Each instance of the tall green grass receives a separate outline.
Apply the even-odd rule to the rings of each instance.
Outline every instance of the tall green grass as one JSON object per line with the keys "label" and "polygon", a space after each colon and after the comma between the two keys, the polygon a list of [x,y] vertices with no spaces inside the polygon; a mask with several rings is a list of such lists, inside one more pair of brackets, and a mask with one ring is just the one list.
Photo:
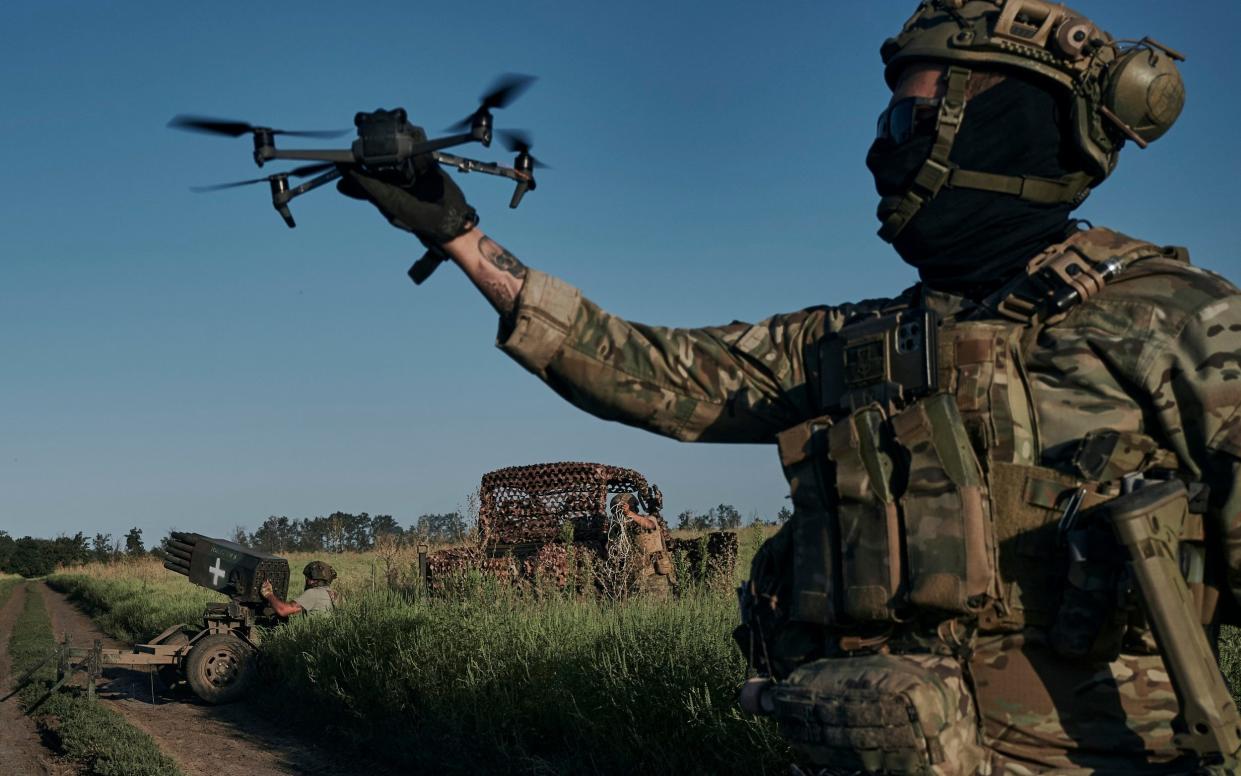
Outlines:
{"label": "tall green grass", "polygon": [[[448,598],[394,593],[376,585],[369,556],[329,556],[339,572],[345,602],[332,617],[296,619],[266,634],[262,650],[263,682],[256,699],[278,713],[357,741],[402,769],[429,768],[442,772],[756,774],[786,771],[789,753],[769,722],[741,714],[735,707],[736,688],[745,676],[745,661],[729,637],[737,616],[728,578],[665,603],[638,599],[615,602],[569,596],[555,590],[519,591],[486,577],[469,577]],[[54,576],[50,581],[85,606],[111,635],[139,641],[175,622],[197,622],[204,604],[218,597],[149,562],[121,568],[94,567]],[[741,554],[745,562],[763,538],[760,530],[743,534]],[[305,560],[290,562],[296,572]]]}
{"label": "tall green grass", "polygon": [[744,677],[745,663],[728,636],[736,621],[733,606],[725,596],[708,593],[666,603],[637,600],[613,603],[552,597],[530,600],[495,590],[491,596],[473,595],[456,600],[409,600],[390,594],[368,594],[349,602],[332,617],[298,620],[272,634],[263,647],[265,666],[285,698],[314,718],[328,717],[402,765],[458,772],[605,773],[766,773],[787,769],[786,748],[768,723],[739,713],[734,704],[736,687]]}

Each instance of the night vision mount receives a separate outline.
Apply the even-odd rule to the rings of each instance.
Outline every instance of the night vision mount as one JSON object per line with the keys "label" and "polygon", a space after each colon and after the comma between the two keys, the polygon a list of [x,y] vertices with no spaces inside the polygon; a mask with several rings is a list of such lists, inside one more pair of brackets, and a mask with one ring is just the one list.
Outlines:
{"label": "night vision mount", "polygon": [[[272,160],[296,160],[317,162],[259,178],[192,188],[196,193],[268,182],[274,207],[290,228],[297,226],[289,207],[290,200],[341,177],[352,167],[390,181],[409,184],[433,162],[464,172],[479,172],[508,178],[517,183],[508,206],[516,208],[526,193],[537,188],[533,169],[545,166],[531,155],[531,137],[522,131],[495,131],[492,110],[507,106],[536,80],[533,76],[510,74],[500,77],[490,90],[482,96],[478,109],[446,130],[455,134],[429,139],[424,129],[409,122],[405,108],[357,113],[353,119],[357,134],[349,149],[277,149],[275,136],[334,138],[347,134],[349,130],[325,131],[292,131],[193,115],[177,115],[167,125],[173,128],[234,137],[252,134],[254,162],[260,167]],[[443,149],[474,142],[490,147],[495,132],[516,156],[512,167],[445,153]],[[423,282],[443,258],[432,250],[409,271],[416,284]],[[291,186],[290,178],[312,177],[309,181]]]}

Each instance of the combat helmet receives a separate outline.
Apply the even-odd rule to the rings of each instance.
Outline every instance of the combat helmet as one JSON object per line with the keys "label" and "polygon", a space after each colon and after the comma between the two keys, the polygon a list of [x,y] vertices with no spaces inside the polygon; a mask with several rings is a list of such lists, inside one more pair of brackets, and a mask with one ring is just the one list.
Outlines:
{"label": "combat helmet", "polygon": [[609,504],[610,508],[614,510],[625,507],[633,511],[637,511],[641,508],[637,496],[632,493],[626,492],[622,492],[612,497]]}
{"label": "combat helmet", "polygon": [[323,581],[323,582],[330,583],[336,579],[337,573],[331,565],[323,561],[316,560],[307,564],[303,570],[303,574],[307,579]]}
{"label": "combat helmet", "polygon": [[[1077,11],[1043,0],[923,0],[897,36],[887,39],[881,47],[886,82],[894,88],[902,68],[914,61],[934,61],[948,64],[947,93],[940,103],[934,149],[900,204],[890,211],[879,234],[888,241],[894,238],[919,208],[945,186],[996,191],[1036,202],[1078,204],[1114,170],[1120,148],[1127,138],[1143,148],[1166,132],[1179,116],[1185,100],[1184,84],[1175,64],[1183,55],[1147,37],[1135,41],[1116,40]],[[1031,74],[1053,89],[1067,94],[1070,106],[1071,138],[1083,161],[1083,171],[1057,179],[993,174],[955,169],[947,159],[965,110],[965,88],[972,68]]]}

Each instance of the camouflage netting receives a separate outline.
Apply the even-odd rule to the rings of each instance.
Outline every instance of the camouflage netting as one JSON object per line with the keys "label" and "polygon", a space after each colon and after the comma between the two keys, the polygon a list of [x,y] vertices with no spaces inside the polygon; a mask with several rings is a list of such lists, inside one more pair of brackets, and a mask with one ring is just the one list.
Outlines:
{"label": "camouflage netting", "polygon": [[570,580],[570,557],[575,565],[574,579],[589,579],[609,555],[609,533],[623,532],[622,522],[613,526],[608,503],[616,494],[631,493],[638,498],[643,513],[657,519],[667,548],[681,547],[694,573],[700,568],[732,568],[735,563],[737,542],[735,534],[713,534],[702,540],[684,540],[675,545],[660,514],[663,495],[636,470],[594,463],[563,462],[504,468],[482,476],[478,521],[480,547],[439,550],[428,557],[427,577],[432,589],[441,589],[445,580],[466,570],[483,570],[505,580],[544,581],[563,588]]}
{"label": "camouflage netting", "polygon": [[[429,553],[427,560],[427,581],[432,590],[442,591],[450,580],[472,570],[481,570],[500,580],[514,582],[521,580],[547,584],[562,588],[569,583],[569,553],[566,545],[549,543],[541,546],[535,552],[524,558],[519,558],[511,554],[497,555],[486,555],[474,548],[451,548]],[[573,546],[573,556],[577,567],[576,579],[588,581],[599,558],[597,546],[576,542]]]}
{"label": "camouflage netting", "polygon": [[631,469],[592,463],[563,462],[505,468],[488,473],[482,477],[479,531],[489,549],[498,553],[509,552],[522,557],[537,551],[540,546],[563,540],[567,524],[571,524],[573,541],[602,546],[606,541],[608,526],[608,500],[617,493],[633,493],[638,497],[645,513],[658,518],[662,500],[657,488],[651,488],[641,474]]}

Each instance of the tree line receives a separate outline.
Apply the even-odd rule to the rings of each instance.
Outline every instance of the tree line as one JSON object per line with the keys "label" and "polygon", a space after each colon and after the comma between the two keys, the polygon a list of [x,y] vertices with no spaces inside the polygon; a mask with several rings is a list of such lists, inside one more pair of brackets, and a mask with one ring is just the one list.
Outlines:
{"label": "tree line", "polygon": [[296,519],[280,516],[269,516],[254,532],[248,532],[244,526],[237,526],[230,538],[235,542],[267,552],[325,552],[367,551],[386,539],[405,542],[422,541],[434,544],[450,544],[464,541],[471,527],[459,512],[420,515],[409,527],[403,527],[390,515],[376,515],[335,512],[330,515]]}
{"label": "tree line", "polygon": [[[677,530],[696,530],[700,531],[717,530],[731,530],[739,528],[743,525],[743,518],[736,508],[728,504],[721,504],[704,512],[685,510],[678,515],[676,525]],[[766,521],[756,514],[752,513],[748,522],[752,525],[757,524],[780,525],[792,517],[792,513],[787,506],[782,506],[772,521]]]}
{"label": "tree line", "polygon": [[30,577],[42,576],[52,572],[59,565],[78,565],[91,561],[111,562],[120,558],[141,556],[147,552],[143,543],[141,529],[134,527],[122,538],[114,541],[111,534],[97,534],[90,540],[81,532],[68,536],[63,535],[50,540],[25,536],[14,540],[7,532],[0,530],[0,572]]}
{"label": "tree line", "polygon": [[[337,511],[325,516],[295,519],[284,516],[269,516],[253,532],[239,524],[227,538],[240,544],[270,553],[370,551],[378,545],[426,543],[433,544],[455,544],[465,542],[473,526],[460,512],[420,515],[411,525],[403,526],[390,515],[351,514]],[[0,529],[0,571],[30,577],[46,575],[59,566],[78,565],[92,561],[109,563],[148,554],[140,527],[133,527],[121,537],[108,533],[97,533],[91,538],[82,533],[48,539],[26,536],[16,539]],[[721,504],[704,512],[685,510],[678,515],[675,528],[693,530],[727,530],[739,528],[743,523],[742,516],[733,505]],[[782,523],[792,515],[787,507],[781,507],[773,523]],[[168,540],[165,535],[149,552],[156,552]],[[748,522],[765,522],[753,514]]]}

